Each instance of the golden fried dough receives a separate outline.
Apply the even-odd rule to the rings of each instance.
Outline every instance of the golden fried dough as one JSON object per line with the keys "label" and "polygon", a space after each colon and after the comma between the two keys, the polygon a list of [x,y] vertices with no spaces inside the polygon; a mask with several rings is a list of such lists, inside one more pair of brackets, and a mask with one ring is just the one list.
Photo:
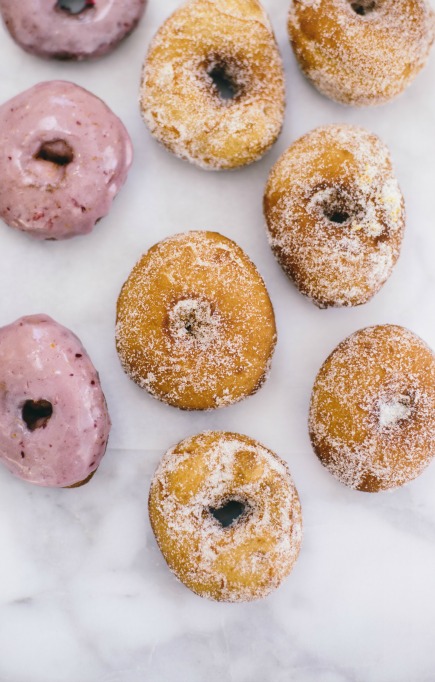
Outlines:
{"label": "golden fried dough", "polygon": [[389,151],[379,138],[363,129],[346,125],[332,125],[316,129],[296,141],[281,157],[271,171],[265,192],[264,207],[271,246],[280,264],[302,293],[309,297],[319,307],[360,305],[371,299],[387,280],[399,256],[405,224],[404,201],[392,168]]}
{"label": "golden fried dough", "polygon": [[117,333],[117,348],[123,367],[133,380],[157,398],[179,408],[195,410],[210,409],[231,404],[257,391],[266,378],[276,342],[276,330],[273,308],[264,283],[256,268],[239,246],[227,238],[213,232],[195,231],[176,235],[155,245],[138,262],[122,289],[118,302]]}
{"label": "golden fried dough", "polygon": [[214,600],[231,602],[250,601],[264,597],[277,587],[291,571],[299,553],[302,536],[302,515],[298,495],[285,463],[269,450],[250,438],[233,433],[206,432],[185,440],[167,452],[160,464],[152,482],[149,500],[150,519],[159,546],[170,568],[183,583],[197,594]]}
{"label": "golden fried dough", "polygon": [[[152,43],[144,65],[141,92],[141,108],[144,120],[153,135],[173,153],[206,169],[231,169],[251,163],[261,157],[276,140],[282,127],[285,104],[284,76],[282,62],[268,18],[258,0],[190,0],[174,13],[159,30]],[[226,84],[233,97],[223,98],[218,83]]]}
{"label": "golden fried dough", "polygon": [[362,491],[375,492],[400,486],[416,478],[431,461],[435,453],[435,355],[421,339],[406,329],[390,324],[363,329],[351,335],[336,348],[323,365],[315,381],[311,402],[309,424],[311,439],[316,454],[327,469],[337,478],[348,486]]}
{"label": "golden fried dough", "polygon": [[435,15],[428,0],[292,0],[288,24],[290,38],[297,59],[302,70],[320,92],[332,99],[346,104],[359,106],[382,104],[397,96],[409,85],[426,63],[435,35]]}

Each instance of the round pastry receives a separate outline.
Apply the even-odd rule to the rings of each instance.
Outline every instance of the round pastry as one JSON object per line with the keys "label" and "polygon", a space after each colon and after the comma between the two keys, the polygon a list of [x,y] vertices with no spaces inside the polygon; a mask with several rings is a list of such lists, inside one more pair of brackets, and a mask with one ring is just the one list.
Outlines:
{"label": "round pastry", "polygon": [[376,492],[400,486],[416,478],[431,461],[435,453],[435,355],[421,339],[406,329],[390,324],[363,329],[350,336],[337,347],[323,365],[315,381],[311,402],[309,422],[310,435],[315,452],[326,468],[339,480],[352,488],[368,492]]}
{"label": "round pastry", "polygon": [[152,134],[173,153],[206,169],[214,170],[231,169],[254,162],[262,156],[276,140],[282,127],[285,104],[284,76],[282,62],[268,18],[258,0],[190,0],[174,13],[159,30],[152,43],[144,66],[141,91],[141,106],[143,117]]}
{"label": "round pastry", "polygon": [[179,580],[198,595],[218,601],[235,602],[250,601],[264,597],[277,587],[291,571],[298,556],[302,537],[302,516],[299,498],[286,464],[272,452],[252,439],[238,434],[219,432],[206,432],[185,440],[167,452],[160,464],[151,485],[149,504],[151,525],[164,558]]}
{"label": "round pastry", "polygon": [[117,349],[124,369],[136,383],[164,402],[183,409],[200,410],[216,408],[234,403],[256,392],[266,379],[276,342],[276,330],[273,308],[264,283],[256,268],[239,246],[217,233],[199,231],[175,235],[153,246],[137,263],[120,293],[117,311]]}
{"label": "round pastry", "polygon": [[409,85],[426,63],[435,35],[435,15],[428,0],[292,0],[288,25],[290,38],[296,57],[303,72],[320,92],[332,99],[345,104],[361,106],[382,104],[397,96]]}
{"label": "round pastry", "polygon": [[111,51],[127,36],[133,31],[141,18],[145,8],[146,0],[18,0],[0,0],[0,9],[5,25],[12,37],[25,51],[42,57],[64,60],[80,60],[99,57]]}
{"label": "round pastry", "polygon": [[360,128],[342,125],[332,125],[319,128],[299,139],[284,153],[271,171],[265,193],[264,206],[271,246],[280,264],[302,293],[309,297],[318,307],[339,306],[356,306],[367,302],[379,290],[389,277],[400,253],[405,223],[404,201],[392,168],[389,151],[379,138]]}
{"label": "round pastry", "polygon": [[42,82],[0,106],[0,217],[9,225],[40,239],[58,240],[89,233],[98,221],[109,212],[112,202],[126,180],[133,156],[131,140],[121,121],[100,99],[84,89],[71,83],[62,81]]}
{"label": "round pastry", "polygon": [[106,449],[111,423],[98,375],[82,344],[74,334],[45,315],[35,315],[22,318],[0,329],[0,461],[14,474],[24,480],[41,486],[62,487],[74,487],[89,480],[98,467]]}

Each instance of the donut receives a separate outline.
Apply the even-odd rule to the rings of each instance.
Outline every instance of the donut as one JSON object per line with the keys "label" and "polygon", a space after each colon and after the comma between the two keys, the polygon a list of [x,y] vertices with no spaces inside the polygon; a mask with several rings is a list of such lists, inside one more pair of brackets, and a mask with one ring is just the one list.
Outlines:
{"label": "donut", "polygon": [[111,423],[98,375],[79,339],[70,331],[46,315],[26,316],[0,329],[0,461],[13,474],[23,480],[40,486],[53,487],[76,487],[90,479],[98,467],[106,449]]}
{"label": "donut", "polygon": [[8,225],[39,239],[59,240],[89,233],[98,221],[109,212],[112,202],[124,183],[133,158],[131,140],[123,124],[101,100],[81,87],[65,81],[42,82],[0,106],[0,216]]}
{"label": "donut", "polygon": [[264,209],[270,243],[278,262],[300,291],[321,308],[332,306],[354,306],[364,304],[374,296],[388,279],[399,256],[405,225],[404,201],[393,171],[388,149],[379,138],[363,129],[345,125],[331,125],[318,128],[299,139],[283,154],[271,171],[264,195]]}
{"label": "donut", "polygon": [[27,52],[42,57],[63,60],[81,60],[100,57],[110,52],[127,36],[135,29],[144,12],[146,0],[18,0],[0,0],[0,10],[5,26],[16,43]]}
{"label": "donut", "polygon": [[284,74],[280,54],[267,16],[258,0],[190,0],[174,13],[159,30],[152,43],[144,65],[141,90],[141,108],[144,121],[155,138],[177,156],[208,170],[232,169],[254,162],[264,155],[276,140],[282,128],[285,104]]}
{"label": "donut", "polygon": [[313,448],[323,465],[340,481],[350,487],[364,492],[376,492],[398,487],[416,478],[431,461],[435,453],[435,354],[421,339],[407,329],[393,325],[380,325],[361,330],[351,335],[334,350],[323,365],[316,378],[311,399],[309,427]]}
{"label": "donut", "polygon": [[234,602],[251,601],[262,598],[278,587],[292,569],[298,557],[302,536],[302,516],[299,498],[286,464],[272,452],[253,439],[239,434],[223,432],[205,432],[182,441],[165,454],[151,483],[149,502],[150,521],[158,544],[169,567],[180,581],[198,595],[217,601]]}
{"label": "donut", "polygon": [[238,245],[229,239],[215,232],[194,231],[175,235],[153,246],[137,263],[123,287],[118,300],[116,336],[117,349],[124,370],[138,385],[163,402],[185,410],[205,410],[229,405],[255,393],[267,378],[276,341],[276,328],[273,308],[265,285],[255,266]]}
{"label": "donut", "polygon": [[299,65],[305,75],[321,93],[333,100],[349,105],[362,106],[383,104],[401,94],[426,64],[435,35],[435,15],[428,0],[292,0],[288,23],[289,36]]}

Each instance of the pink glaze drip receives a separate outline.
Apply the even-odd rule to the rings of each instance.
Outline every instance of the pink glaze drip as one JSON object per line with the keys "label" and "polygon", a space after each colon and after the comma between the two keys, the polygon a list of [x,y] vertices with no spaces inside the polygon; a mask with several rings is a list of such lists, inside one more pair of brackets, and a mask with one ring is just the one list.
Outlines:
{"label": "pink glaze drip", "polygon": [[[45,315],[35,315],[21,318],[14,323],[0,329],[0,459],[12,473],[22,479],[40,486],[67,487],[84,480],[97,469],[106,449],[111,423],[98,375],[79,339],[70,331]],[[47,400],[52,406],[52,414],[45,425],[31,431],[23,418],[23,407],[26,401]]]}
{"label": "pink glaze drip", "polygon": [[[108,214],[113,200],[125,182],[133,157],[131,140],[122,122],[101,100],[86,90],[67,81],[51,81],[41,83],[20,94],[0,107],[0,217],[10,226],[26,232],[39,239],[64,239],[91,232],[97,221]],[[62,159],[60,164],[44,158],[44,149],[53,148],[53,142],[55,150],[69,149],[69,158]]]}
{"label": "pink glaze drip", "polygon": [[55,0],[0,0],[0,11],[8,31],[17,43],[26,51],[41,57],[78,60],[99,57],[113,50],[119,42],[132,32],[142,17],[146,4],[146,0],[93,0],[80,14],[72,14],[59,8]]}

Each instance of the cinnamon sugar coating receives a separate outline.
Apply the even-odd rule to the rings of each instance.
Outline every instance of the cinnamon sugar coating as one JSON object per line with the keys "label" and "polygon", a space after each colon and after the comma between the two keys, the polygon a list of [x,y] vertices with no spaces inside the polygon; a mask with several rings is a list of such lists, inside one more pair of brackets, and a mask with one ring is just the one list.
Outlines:
{"label": "cinnamon sugar coating", "polygon": [[271,246],[280,264],[302,293],[310,298],[318,307],[362,305],[371,299],[388,279],[399,256],[405,225],[404,201],[392,167],[388,148],[378,137],[361,128],[347,125],[331,125],[318,128],[299,139],[283,154],[271,171],[264,196],[264,208]]}
{"label": "cinnamon sugar coating", "polygon": [[309,430],[315,452],[326,468],[338,479],[349,487],[368,492],[376,492],[400,486],[416,478],[431,461],[435,453],[435,356],[431,349],[416,335],[404,328],[392,325],[381,325],[361,330],[350,336],[335,349],[323,365],[315,381],[310,407]]}
{"label": "cinnamon sugar coating", "polygon": [[[251,163],[260,158],[276,140],[282,127],[285,103],[284,76],[281,58],[268,18],[258,0],[189,0],[166,21],[155,36],[144,65],[141,92],[141,108],[143,117],[152,134],[173,153],[209,170],[231,169]],[[230,83],[234,94],[233,98],[223,99],[212,76],[217,73]]]}
{"label": "cinnamon sugar coating", "polygon": [[136,265],[122,289],[119,299],[116,335],[118,352],[124,369],[136,383],[164,402],[183,409],[200,410],[211,409],[231,404],[257,392],[267,376],[276,341],[276,329],[273,309],[264,283],[255,266],[235,243],[217,233],[196,231],[176,235],[153,246]]}
{"label": "cinnamon sugar coating", "polygon": [[[217,601],[235,602],[250,601],[267,596],[290,573],[299,554],[302,536],[302,516],[299,498],[286,464],[273,453],[251,438],[237,434],[220,432],[206,432],[185,440],[167,452],[160,464],[151,485],[149,504],[150,519],[159,546],[170,568],[181,581],[196,594]],[[210,510],[221,508],[230,501],[237,502],[244,507],[243,513],[230,525],[223,527]]]}
{"label": "cinnamon sugar coating", "polygon": [[413,80],[426,63],[435,35],[435,15],[428,0],[292,0],[288,22],[289,35],[296,57],[303,72],[320,92],[332,99],[345,104],[360,106],[382,104],[399,95]]}

